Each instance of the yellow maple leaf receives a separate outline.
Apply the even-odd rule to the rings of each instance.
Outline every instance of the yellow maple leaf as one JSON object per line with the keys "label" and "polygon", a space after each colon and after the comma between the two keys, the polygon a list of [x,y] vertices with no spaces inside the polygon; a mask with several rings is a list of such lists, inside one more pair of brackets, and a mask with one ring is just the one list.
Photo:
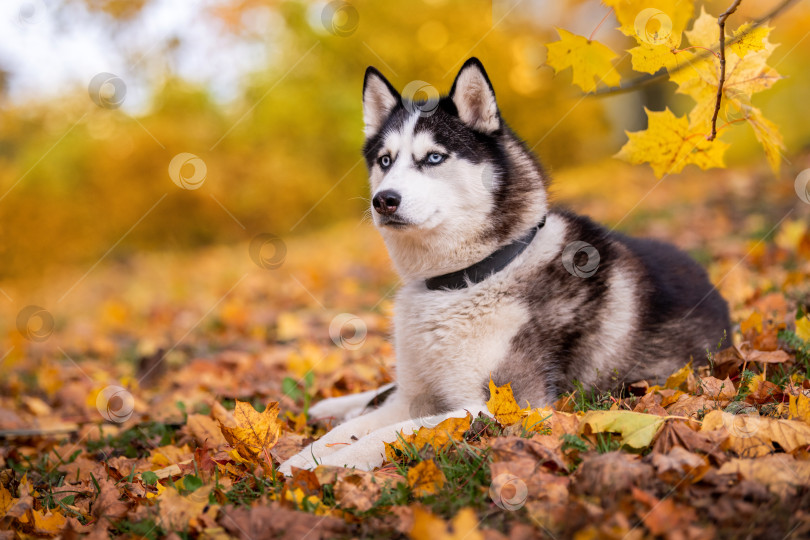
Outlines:
{"label": "yellow maple leaf", "polygon": [[633,36],[641,43],[659,44],[671,47],[678,47],[680,43],[682,34],[693,13],[695,3],[690,0],[604,0],[604,4],[613,8],[620,25],[619,30],[626,35]]}
{"label": "yellow maple leaf", "polygon": [[436,494],[446,483],[446,476],[436,465],[433,459],[419,462],[416,466],[409,468],[407,476],[408,484],[412,489],[415,496],[420,497]]}
{"label": "yellow maple leaf", "polygon": [[741,332],[745,334],[752,330],[756,331],[756,333],[762,333],[763,329],[763,320],[762,316],[758,311],[754,311],[747,319],[741,322]]}
{"label": "yellow maple leaf", "polygon": [[486,403],[488,409],[503,426],[510,425],[519,421],[524,416],[520,407],[515,400],[511,387],[511,382],[499,387],[495,385],[494,381],[490,379],[489,384],[490,398]]}
{"label": "yellow maple leaf", "polygon": [[743,24],[734,31],[731,39],[736,40],[728,46],[738,57],[744,57],[747,53],[759,51],[765,48],[768,35],[769,35],[771,28],[762,26],[752,29],[753,24],[749,22]]}
{"label": "yellow maple leaf", "polygon": [[681,70],[685,66],[686,66],[693,60],[694,56],[690,51],[677,50],[667,45],[653,45],[646,43],[642,43],[628,51],[631,55],[632,67],[635,71],[653,74],[658,72],[661,68],[665,68],[669,71]]}
{"label": "yellow maple leaf", "polygon": [[636,132],[626,132],[629,140],[614,157],[619,158],[634,164],[649,163],[657,177],[661,178],[665,174],[679,173],[687,164],[694,164],[705,170],[714,167],[724,167],[723,154],[729,145],[719,140],[710,141],[706,140],[706,131],[691,125],[686,117],[677,118],[668,108],[659,112],[646,110],[648,117],[648,129]]}
{"label": "yellow maple leaf", "polygon": [[413,525],[410,532],[410,537],[415,540],[484,540],[484,535],[478,528],[478,519],[474,511],[470,508],[462,508],[452,520],[448,523],[421,506],[414,506],[413,511]]}
{"label": "yellow maple leaf", "polygon": [[235,426],[227,426],[220,421],[220,429],[227,442],[236,449],[240,456],[254,463],[261,463],[265,461],[267,453],[276,443],[280,433],[282,422],[278,419],[279,407],[278,402],[270,402],[262,414],[255,410],[251,404],[237,400],[233,415],[235,420]]}
{"label": "yellow maple leaf", "polygon": [[465,432],[469,430],[472,420],[472,416],[468,414],[464,417],[458,418],[454,417],[448,418],[433,427],[425,426],[408,435],[401,434],[397,440],[391,443],[386,443],[385,448],[386,460],[394,462],[398,461],[402,455],[406,455],[405,446],[413,446],[416,450],[420,450],[427,445],[431,446],[438,452],[454,443],[462,440]]}
{"label": "yellow maple leaf", "polygon": [[4,486],[0,485],[0,515],[5,516],[8,510],[12,505],[13,498],[11,494]]}
{"label": "yellow maple leaf", "polygon": [[665,388],[680,390],[687,390],[689,378],[693,375],[693,362],[691,361],[683,367],[672,374],[668,377],[665,383]]}
{"label": "yellow maple leaf", "polygon": [[768,163],[775,174],[778,174],[780,169],[782,156],[781,152],[785,147],[782,136],[776,125],[766,118],[765,118],[760,109],[751,106],[745,119],[754,132],[755,136],[762,146],[765,152]]}
{"label": "yellow maple leaf", "polygon": [[585,92],[591,92],[595,90],[598,84],[603,83],[609,86],[618,86],[620,82],[620,76],[613,65],[612,60],[617,57],[616,53],[603,44],[572,33],[557,27],[561,40],[546,45],[548,52],[546,63],[558,73],[570,67],[572,68],[573,84],[577,85]]}

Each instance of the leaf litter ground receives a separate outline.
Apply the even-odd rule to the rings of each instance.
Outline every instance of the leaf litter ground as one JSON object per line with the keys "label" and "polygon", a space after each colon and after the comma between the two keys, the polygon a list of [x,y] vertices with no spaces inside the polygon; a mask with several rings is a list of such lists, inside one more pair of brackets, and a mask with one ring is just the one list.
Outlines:
{"label": "leaf litter ground", "polygon": [[[810,534],[810,344],[810,279],[810,240],[805,209],[785,190],[758,191],[756,173],[722,172],[720,178],[700,172],[664,186],[647,200],[648,215],[630,219],[631,232],[675,239],[700,258],[731,305],[736,327],[723,353],[687,364],[660,386],[641,381],[615,391],[578,389],[546,409],[515,403],[508,385],[494,389],[489,407],[495,418],[457,418],[404,437],[384,449],[388,462],[373,473],[325,466],[279,478],[274,467],[331,427],[307,420],[306,409],[315,400],[374,388],[391,380],[395,357],[387,340],[392,291],[397,283],[378,238],[368,225],[347,225],[288,241],[285,265],[269,272],[254,265],[243,246],[172,255],[136,255],[126,263],[99,269],[76,293],[82,300],[58,312],[53,333],[41,341],[27,339],[14,327],[6,328],[0,392],[0,536],[4,537],[101,537],[272,538],[625,538],[802,537]],[[627,184],[608,206],[587,198],[609,188],[588,184],[588,169],[568,173],[577,183],[558,179],[557,199],[574,199],[604,220],[615,223],[651,185],[629,168],[621,168]],[[42,298],[58,298],[84,270],[44,284]],[[4,306],[3,321],[13,321],[17,312]],[[699,192],[708,205],[689,203]]]}

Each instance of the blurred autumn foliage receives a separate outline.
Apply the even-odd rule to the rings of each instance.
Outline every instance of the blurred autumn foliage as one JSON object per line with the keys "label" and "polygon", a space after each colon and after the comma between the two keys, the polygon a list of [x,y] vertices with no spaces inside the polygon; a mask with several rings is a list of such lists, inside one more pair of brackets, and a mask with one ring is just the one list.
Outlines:
{"label": "blurred autumn foliage", "polygon": [[[245,241],[261,231],[286,236],[344,220],[358,220],[367,206],[364,168],[358,157],[362,142],[360,96],[363,69],[375,64],[401,88],[413,80],[426,81],[446,92],[460,62],[474,54],[482,58],[496,87],[504,116],[553,171],[609,159],[624,141],[623,131],[645,127],[642,104],[660,110],[665,104],[677,112],[689,107],[687,97],[674,95],[674,84],[662,83],[631,94],[602,99],[582,98],[566,74],[555,77],[545,62],[545,44],[556,39],[555,25],[589,34],[608,10],[594,9],[595,2],[529,2],[517,6],[505,1],[356,2],[356,27],[346,35],[330,33],[322,17],[326,5],[303,2],[224,1],[199,7],[199,16],[218,30],[204,39],[220,40],[224,47],[246,43],[265,64],[244,74],[225,100],[210,85],[182,77],[182,51],[200,46],[192,38],[170,34],[139,51],[127,35],[153,20],[156,0],[136,2],[73,0],[54,3],[48,17],[104,30],[110,50],[128,58],[127,72],[118,74],[130,90],[121,108],[100,108],[89,99],[85,80],[38,95],[18,95],[0,104],[0,257],[0,278],[45,279],[56,265],[94,263],[115,243],[111,258],[123,259],[140,250],[185,250],[204,245]],[[807,5],[797,5],[773,23],[771,41],[782,44],[772,58],[785,78],[756,102],[782,130],[791,158],[810,141],[810,127],[794,118],[804,108],[810,77],[805,68],[808,48],[800,46],[810,15]],[[179,190],[166,173],[171,158],[182,151],[202,158],[208,171],[201,190]],[[764,163],[751,133],[741,130],[732,134],[728,163]],[[776,2],[742,3],[737,22],[757,17]],[[631,47],[633,41],[604,26],[605,40],[616,50]],[[629,56],[617,63],[617,70],[629,72]],[[800,168],[788,166],[784,178],[792,178]],[[6,77],[13,83],[17,74],[10,68]],[[588,183],[590,179],[574,177],[567,181]],[[35,34],[36,24],[24,29]]]}

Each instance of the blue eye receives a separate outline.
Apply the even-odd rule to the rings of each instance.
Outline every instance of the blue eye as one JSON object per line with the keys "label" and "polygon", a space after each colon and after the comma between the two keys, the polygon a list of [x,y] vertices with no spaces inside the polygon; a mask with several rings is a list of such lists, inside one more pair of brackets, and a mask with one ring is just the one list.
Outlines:
{"label": "blue eye", "polygon": [[432,165],[436,165],[442,163],[445,159],[446,156],[440,153],[436,152],[427,155],[427,162]]}
{"label": "blue eye", "polygon": [[384,155],[378,159],[379,163],[381,167],[381,168],[386,169],[391,165],[391,157],[388,155]]}

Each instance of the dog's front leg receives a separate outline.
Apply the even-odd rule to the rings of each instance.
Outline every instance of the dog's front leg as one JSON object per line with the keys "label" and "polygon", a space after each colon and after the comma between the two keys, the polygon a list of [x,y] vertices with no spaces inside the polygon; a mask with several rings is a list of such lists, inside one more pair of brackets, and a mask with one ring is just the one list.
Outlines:
{"label": "dog's front leg", "polygon": [[325,457],[340,450],[344,447],[352,444],[381,427],[398,423],[409,417],[409,408],[407,402],[396,392],[378,409],[350,420],[338,426],[294,456],[284,462],[279,469],[282,473],[287,475],[291,474],[291,467],[312,469],[322,462]]}
{"label": "dog's front leg", "polygon": [[391,443],[397,440],[400,433],[407,435],[424,426],[432,427],[444,420],[450,418],[460,418],[465,416],[469,413],[476,417],[480,412],[490,417],[491,415],[484,403],[451,411],[434,416],[407,420],[375,430],[350,446],[345,447],[323,458],[321,464],[327,465],[353,467],[370,471],[382,464],[385,457],[385,443]]}

